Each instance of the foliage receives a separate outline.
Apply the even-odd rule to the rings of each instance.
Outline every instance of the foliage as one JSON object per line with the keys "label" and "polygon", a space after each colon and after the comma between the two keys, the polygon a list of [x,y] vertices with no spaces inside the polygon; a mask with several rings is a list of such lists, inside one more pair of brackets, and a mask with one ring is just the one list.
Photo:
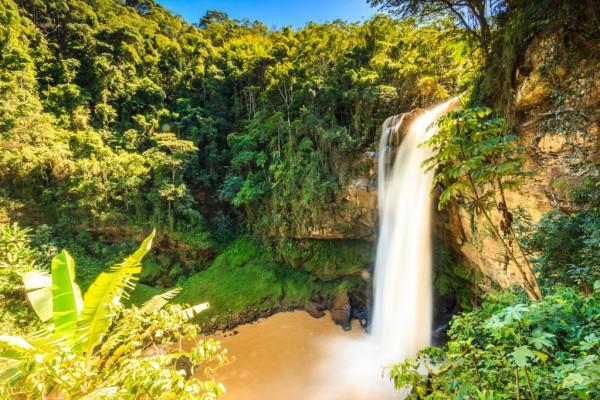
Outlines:
{"label": "foliage", "polygon": [[404,17],[416,16],[422,19],[435,18],[441,15],[450,15],[456,20],[457,24],[467,31],[478,43],[485,61],[487,57],[491,40],[493,21],[494,16],[505,11],[511,1],[499,0],[369,0],[370,4],[391,10],[396,13]]}
{"label": "foliage", "polygon": [[522,238],[526,247],[533,255],[533,261],[544,285],[548,287],[556,285],[572,285],[578,287],[585,292],[591,292],[594,281],[600,280],[600,210],[595,208],[570,214],[566,214],[559,211],[552,211],[548,213],[534,226],[529,228]]}
{"label": "foliage", "polygon": [[[50,288],[44,301],[51,304],[52,314],[51,322],[41,331],[24,337],[4,334],[0,338],[2,372],[0,379],[3,384],[0,394],[27,398],[52,397],[72,398],[165,399],[176,397],[189,399],[202,398],[217,398],[224,389],[213,380],[214,371],[226,361],[217,343],[211,340],[199,342],[189,350],[184,349],[184,341],[195,339],[199,329],[186,321],[206,308],[207,304],[186,308],[178,305],[166,306],[178,289],[154,297],[140,308],[125,309],[121,304],[121,298],[127,298],[141,269],[141,260],[150,248],[155,233],[151,234],[131,256],[99,275],[82,298],[75,280],[75,261],[64,250],[52,260]],[[197,366],[203,366],[196,378],[191,376]]]}
{"label": "foliage", "polygon": [[515,136],[504,135],[504,123],[502,119],[492,116],[490,108],[474,108],[452,112],[439,122],[440,130],[423,144],[431,147],[435,155],[426,161],[425,167],[436,169],[435,183],[444,187],[439,200],[438,208],[443,209],[451,200],[464,199],[475,213],[490,209],[496,205],[496,184],[500,182],[502,189],[510,189],[518,187],[526,174],[521,170],[525,160],[525,148],[517,144]]}
{"label": "foliage", "polygon": [[274,255],[276,259],[297,269],[301,269],[309,272],[320,280],[326,281],[338,279],[345,276],[357,275],[366,270],[372,257],[372,246],[369,242],[354,240],[305,240],[281,239],[274,248]]}
{"label": "foliage", "polygon": [[465,263],[458,254],[445,243],[440,240],[435,240],[433,247],[433,273],[434,279],[433,286],[434,292],[440,295],[452,295],[456,296],[461,310],[470,310],[474,305],[478,304],[482,291],[481,286],[486,283],[485,275],[477,268]]}
{"label": "foliage", "polygon": [[[588,297],[572,289],[559,289],[535,304],[511,293],[505,293],[497,298],[488,298],[480,308],[455,316],[451,323],[450,340],[443,349],[431,348],[422,351],[416,360],[409,359],[390,368],[390,376],[397,388],[413,386],[409,398],[430,399],[506,399],[519,398],[542,399],[594,399],[599,397],[598,377],[600,373],[600,340],[597,334],[600,327],[597,317],[600,311],[600,282],[596,282],[594,290]],[[428,373],[420,374],[419,369],[425,369]]]}
{"label": "foliage", "polygon": [[26,305],[25,289],[21,275],[35,271],[39,256],[31,244],[30,231],[15,224],[11,226],[0,227],[0,317],[3,329],[12,332],[23,333],[33,329],[37,326],[35,314],[31,308]]}
{"label": "foliage", "polygon": [[27,202],[26,214],[41,213],[49,224],[77,232],[92,230],[125,237],[145,227],[161,225],[165,234],[187,232],[202,219],[196,200],[202,197],[206,212],[214,205],[230,214],[243,214],[251,227],[260,233],[284,232],[321,225],[323,212],[335,213],[344,205],[340,188],[348,178],[353,159],[375,140],[381,122],[386,116],[443,99],[466,85],[473,68],[466,54],[468,49],[450,22],[442,20],[423,25],[410,20],[400,22],[381,15],[358,25],[345,23],[311,24],[302,29],[269,30],[263,24],[232,20],[226,14],[210,11],[198,26],[189,25],[153,1],[75,1],[67,7],[60,1],[6,0],[0,7],[1,86],[0,117],[0,180],[9,197]]}
{"label": "foliage", "polygon": [[[519,81],[515,78],[518,69],[522,67],[523,57],[528,47],[544,31],[553,30],[561,37],[560,42],[564,43],[566,51],[561,56],[565,57],[569,63],[577,63],[579,57],[589,59],[595,51],[596,42],[588,38],[597,35],[598,27],[595,17],[598,11],[598,3],[593,0],[507,0],[507,9],[496,17],[490,45],[490,55],[472,94],[473,98],[491,106],[508,117],[514,114],[514,94],[515,84]],[[556,60],[555,55],[546,54],[542,64],[551,63]],[[556,88],[561,84],[557,81]],[[564,52],[560,49],[557,53]]]}
{"label": "foliage", "polygon": [[[517,144],[515,136],[504,135],[504,121],[500,118],[492,117],[490,108],[469,108],[451,112],[438,122],[439,130],[422,145],[430,147],[434,155],[425,161],[424,166],[429,170],[436,169],[434,182],[443,188],[437,205],[440,210],[453,201],[462,200],[473,215],[482,215],[494,234],[495,239],[501,242],[507,255],[514,263],[520,272],[524,288],[533,299],[539,299],[542,294],[531,267],[516,237],[512,226],[513,218],[504,195],[504,190],[518,187],[528,174],[521,169],[526,159],[524,147]],[[498,227],[493,221],[490,212],[495,207],[500,213],[501,219]],[[520,260],[511,242],[515,242],[521,254]]]}
{"label": "foliage", "polygon": [[270,314],[277,310],[300,308],[313,296],[319,295],[325,298],[330,298],[346,284],[338,278],[326,282],[303,270],[294,268],[274,260],[269,250],[247,237],[242,237],[231,244],[217,257],[209,268],[193,275],[183,283],[182,292],[175,298],[175,302],[194,303],[206,298],[211,299],[211,308],[197,318],[200,323],[209,328],[219,328],[232,327],[247,321],[252,321],[261,316]]}

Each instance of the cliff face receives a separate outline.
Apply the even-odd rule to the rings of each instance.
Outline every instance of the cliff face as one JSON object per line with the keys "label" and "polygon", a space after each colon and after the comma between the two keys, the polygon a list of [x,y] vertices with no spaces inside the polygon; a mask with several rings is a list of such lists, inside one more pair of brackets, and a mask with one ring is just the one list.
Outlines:
{"label": "cliff face", "polygon": [[[522,144],[527,146],[530,159],[525,169],[535,174],[519,189],[507,193],[507,202],[517,219],[527,219],[535,224],[548,210],[557,209],[567,212],[576,211],[579,207],[576,193],[578,189],[599,176],[600,154],[600,64],[596,58],[598,43],[579,43],[567,40],[563,32],[557,29],[549,29],[538,37],[529,45],[515,74],[512,113],[509,117],[514,133],[518,135]],[[504,255],[500,244],[484,232],[485,228],[463,209],[453,208],[447,226],[451,234],[452,245],[471,263],[476,266],[492,281],[505,288],[520,281],[518,271]]]}
{"label": "cliff face", "polygon": [[[600,162],[600,69],[598,44],[593,41],[583,44],[568,39],[560,29],[548,29],[529,44],[515,73],[511,98],[510,112],[507,118],[514,132],[528,149],[529,159],[526,169],[534,174],[519,189],[506,193],[508,205],[517,221],[524,220],[535,223],[549,210],[558,209],[568,212],[578,210],[577,188],[598,177]],[[436,237],[457,252],[465,269],[475,269],[479,271],[477,282],[472,282],[484,291],[496,285],[505,288],[520,282],[520,275],[503,251],[501,244],[492,238],[484,224],[464,209],[455,205],[439,216],[434,230]],[[376,187],[377,153],[367,152],[361,162],[368,166],[363,175],[356,178],[345,189],[348,212],[331,219],[330,229],[306,232],[300,236],[316,239],[332,239],[347,238],[373,240],[376,234],[377,214],[377,192]],[[397,136],[401,137],[407,123],[400,125]],[[499,213],[493,211],[496,221],[500,221]]]}

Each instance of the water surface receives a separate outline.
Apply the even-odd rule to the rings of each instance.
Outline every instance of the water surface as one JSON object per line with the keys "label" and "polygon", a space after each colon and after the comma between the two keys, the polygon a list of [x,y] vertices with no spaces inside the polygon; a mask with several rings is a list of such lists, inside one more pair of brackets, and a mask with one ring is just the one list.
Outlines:
{"label": "water surface", "polygon": [[[236,328],[238,334],[233,335],[229,332],[215,336],[235,359],[233,363],[220,369],[217,379],[225,385],[227,392],[223,399],[250,400],[357,400],[390,399],[396,397],[381,377],[382,368],[370,365],[371,352],[361,347],[368,342],[364,330],[356,323],[351,332],[345,332],[333,323],[329,314],[317,320],[303,311],[296,311],[277,314],[257,322]],[[364,370],[363,379],[355,379],[357,370]]]}

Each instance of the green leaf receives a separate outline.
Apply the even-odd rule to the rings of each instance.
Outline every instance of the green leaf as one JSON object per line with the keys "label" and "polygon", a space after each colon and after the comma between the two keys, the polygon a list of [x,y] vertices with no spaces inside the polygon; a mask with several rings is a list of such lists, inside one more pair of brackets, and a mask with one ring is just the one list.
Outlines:
{"label": "green leaf", "polygon": [[510,355],[513,363],[519,367],[524,367],[529,365],[529,360],[535,357],[535,355],[528,346],[520,346],[516,347]]}
{"label": "green leaf", "polygon": [[52,283],[52,278],[48,273],[40,271],[31,271],[22,273],[21,274],[26,292],[27,297],[34,310],[42,322],[46,322],[52,318],[53,314]]}
{"label": "green leaf", "polygon": [[80,289],[75,282],[75,263],[73,259],[66,250],[64,250],[52,260],[52,302],[53,312],[54,334],[55,339],[62,339],[70,336],[75,332],[77,325],[78,317],[82,304]]}
{"label": "green leaf", "polygon": [[142,313],[146,314],[150,314],[161,309],[172,299],[181,291],[181,288],[175,288],[164,293],[156,295],[142,305],[141,309],[140,309]]}
{"label": "green leaf", "polygon": [[534,347],[539,350],[553,346],[553,343],[551,339],[555,337],[555,335],[539,330],[535,330],[532,334],[528,341]]}
{"label": "green leaf", "polygon": [[12,348],[21,351],[30,351],[36,348],[31,344],[24,338],[20,336],[0,335],[0,343],[7,345]]}
{"label": "green leaf", "polygon": [[0,382],[6,382],[9,384],[15,384],[24,374],[23,370],[19,368],[15,367],[11,367],[4,370],[4,371],[0,372]]}
{"label": "green leaf", "polygon": [[205,310],[209,308],[209,303],[203,303],[188,308],[184,310],[183,311],[183,316],[189,319],[193,318],[196,315]]}
{"label": "green leaf", "polygon": [[109,329],[115,314],[115,310],[120,304],[121,298],[127,295],[127,289],[132,290],[141,270],[141,261],[150,249],[155,235],[154,230],[142,243],[135,253],[128,257],[121,263],[113,266],[110,271],[101,273],[89,288],[84,297],[84,306],[77,329],[78,342],[75,349],[90,356],[93,350],[101,341],[103,336]]}

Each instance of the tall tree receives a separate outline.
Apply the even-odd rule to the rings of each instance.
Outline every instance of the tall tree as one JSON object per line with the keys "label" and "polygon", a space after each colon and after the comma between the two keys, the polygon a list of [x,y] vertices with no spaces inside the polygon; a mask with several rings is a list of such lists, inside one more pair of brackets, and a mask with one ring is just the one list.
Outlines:
{"label": "tall tree", "polygon": [[442,15],[449,15],[455,19],[459,25],[463,27],[479,44],[482,53],[482,57],[485,61],[488,56],[491,39],[491,22],[490,18],[506,8],[506,2],[503,0],[367,0],[371,5],[380,7],[382,9],[388,9],[394,13],[402,17],[414,17],[426,19]]}

